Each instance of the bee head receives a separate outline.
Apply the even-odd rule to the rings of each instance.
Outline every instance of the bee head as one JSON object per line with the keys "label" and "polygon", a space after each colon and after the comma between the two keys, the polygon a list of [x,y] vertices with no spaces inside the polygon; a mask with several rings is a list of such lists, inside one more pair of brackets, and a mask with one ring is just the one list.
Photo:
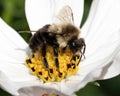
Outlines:
{"label": "bee head", "polygon": [[[77,39],[76,39],[70,40],[68,44],[69,44],[70,48],[76,52],[76,51],[81,50],[82,50],[83,47],[85,51],[85,45],[86,47],[84,39],[83,38]],[[83,51],[83,53],[84,53],[84,52]]]}

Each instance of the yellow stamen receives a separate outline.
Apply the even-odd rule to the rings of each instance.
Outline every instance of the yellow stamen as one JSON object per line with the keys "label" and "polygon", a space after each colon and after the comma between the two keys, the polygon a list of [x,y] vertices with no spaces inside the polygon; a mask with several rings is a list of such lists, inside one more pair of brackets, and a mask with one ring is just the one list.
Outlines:
{"label": "yellow stamen", "polygon": [[[75,59],[76,60],[72,59],[72,58],[74,54],[73,53],[69,48],[67,48],[64,50],[63,50],[59,48],[58,49],[58,57],[55,56],[54,54],[53,47],[49,46],[47,46],[46,53],[46,59],[48,63],[48,68],[45,67],[44,60],[43,61],[44,57],[42,55],[42,50],[38,51],[37,51],[34,53],[33,54],[34,56],[32,58],[28,57],[26,57],[26,61],[25,65],[29,68],[30,68],[30,72],[34,75],[38,77],[44,81],[42,82],[47,82],[60,81],[64,79],[68,76],[75,75],[78,69],[79,57],[76,56]],[[59,65],[57,67],[56,65],[56,61],[55,63],[56,58],[58,58]]]}

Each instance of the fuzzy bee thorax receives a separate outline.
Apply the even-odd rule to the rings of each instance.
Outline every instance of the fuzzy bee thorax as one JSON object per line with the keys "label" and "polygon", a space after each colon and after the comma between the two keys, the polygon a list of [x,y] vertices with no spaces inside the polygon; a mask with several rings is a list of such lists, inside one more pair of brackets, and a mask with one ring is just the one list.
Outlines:
{"label": "fuzzy bee thorax", "polygon": [[64,47],[68,44],[66,43],[73,38],[77,38],[77,37],[80,33],[80,32],[79,28],[78,28],[72,24],[70,23],[62,23],[60,24],[54,24],[49,27],[48,31],[51,32],[58,34],[59,35],[56,35],[57,40],[60,46],[60,47]]}

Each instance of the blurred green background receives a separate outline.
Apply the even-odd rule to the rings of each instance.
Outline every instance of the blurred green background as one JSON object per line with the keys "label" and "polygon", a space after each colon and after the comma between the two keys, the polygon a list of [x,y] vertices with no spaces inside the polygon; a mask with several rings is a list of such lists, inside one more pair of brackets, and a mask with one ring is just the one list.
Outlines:
{"label": "blurred green background", "polygon": [[[18,31],[23,30],[29,30],[29,27],[26,20],[24,8],[25,6],[24,1],[26,0],[0,0],[0,17],[5,20],[7,24],[8,24],[13,28]],[[82,89],[77,92],[76,92],[78,96],[120,96],[120,76],[119,76],[106,80],[102,80],[94,82],[89,83]],[[83,25],[88,15],[90,7],[92,0],[85,0],[85,3],[84,14],[81,26]],[[27,41],[25,42],[28,42],[31,35],[32,34],[24,33],[19,34]],[[1,89],[0,90],[0,96],[11,96],[10,94]]]}

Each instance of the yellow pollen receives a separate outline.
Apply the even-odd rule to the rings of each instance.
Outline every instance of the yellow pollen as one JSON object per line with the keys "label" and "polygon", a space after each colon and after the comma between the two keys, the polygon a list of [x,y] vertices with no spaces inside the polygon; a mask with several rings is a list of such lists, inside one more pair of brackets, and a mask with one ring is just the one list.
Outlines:
{"label": "yellow pollen", "polygon": [[[46,51],[46,57],[45,57],[48,63],[48,65],[47,69],[44,63],[44,57],[42,55],[42,50],[37,51],[34,53],[32,53],[34,56],[30,58],[31,57],[26,57],[26,61],[25,64],[30,70],[31,74],[35,75],[36,76],[43,80],[43,82],[51,82],[56,81],[58,82],[64,79],[69,76],[74,75],[75,75],[78,70],[78,64],[80,60],[79,59],[80,56],[75,56],[74,60],[72,57],[76,54],[73,54],[73,53],[68,47],[64,50],[63,50],[59,48],[58,49],[58,57],[56,57],[53,50],[53,47],[49,46],[47,46]],[[58,58],[58,66],[56,63],[56,59]]]}

